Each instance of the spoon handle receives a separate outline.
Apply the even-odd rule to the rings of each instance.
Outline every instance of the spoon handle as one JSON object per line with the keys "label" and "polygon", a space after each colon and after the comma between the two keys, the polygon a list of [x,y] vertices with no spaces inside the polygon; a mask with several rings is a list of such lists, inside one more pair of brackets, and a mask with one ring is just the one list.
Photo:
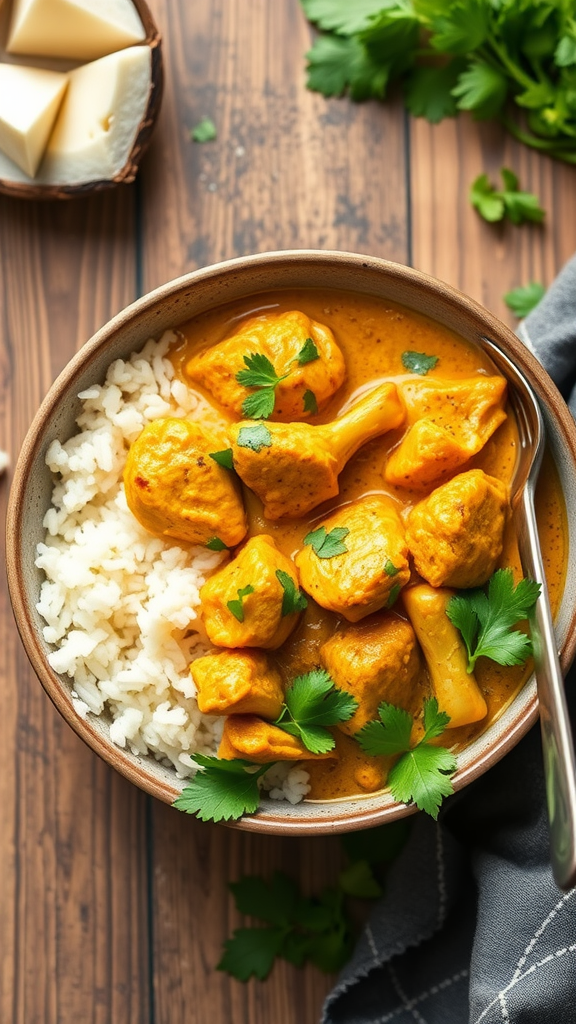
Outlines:
{"label": "spoon handle", "polygon": [[534,652],[534,661],[540,712],[545,780],[550,828],[551,861],[556,882],[561,889],[568,890],[576,886],[576,762],[571,729],[544,571],[535,515],[533,481],[528,481],[517,510],[519,547],[524,573],[541,584],[541,592],[531,617],[531,630]]}

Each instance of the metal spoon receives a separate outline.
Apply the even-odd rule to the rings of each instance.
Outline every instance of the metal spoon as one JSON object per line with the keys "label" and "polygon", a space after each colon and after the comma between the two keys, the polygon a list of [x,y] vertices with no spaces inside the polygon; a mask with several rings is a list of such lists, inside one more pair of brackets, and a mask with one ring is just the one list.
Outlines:
{"label": "metal spoon", "polygon": [[488,338],[482,338],[482,345],[512,385],[509,397],[517,419],[521,448],[513,482],[512,504],[517,521],[519,551],[524,573],[541,585],[541,591],[530,620],[539,703],[547,802],[550,828],[551,861],[556,882],[561,889],[568,890],[576,885],[576,760],[549,600],[537,528],[534,501],[535,491],[545,445],[545,427],[538,400],[530,384],[512,362]]}

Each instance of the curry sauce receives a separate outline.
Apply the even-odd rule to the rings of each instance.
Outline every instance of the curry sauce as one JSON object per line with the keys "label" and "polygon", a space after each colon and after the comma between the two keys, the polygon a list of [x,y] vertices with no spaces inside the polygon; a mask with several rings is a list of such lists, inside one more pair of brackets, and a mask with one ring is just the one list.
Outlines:
{"label": "curry sauce", "polygon": [[[437,323],[385,300],[349,293],[301,289],[253,296],[199,316],[181,327],[171,356],[177,375],[209,404],[223,427],[239,420],[215,401],[211,393],[186,373],[190,361],[232,335],[247,318],[297,309],[331,330],[344,357],[347,378],[320,410],[306,421],[313,424],[330,424],[378,386],[388,382],[400,385],[413,379],[461,381],[501,376],[485,353]],[[248,537],[271,536],[284,557],[291,560],[302,550],[304,538],[329,516],[350,503],[380,495],[392,500],[404,521],[425,494],[385,480],[384,471],[391,452],[397,448],[406,431],[405,424],[363,444],[339,475],[339,493],[299,518],[265,518],[262,503],[253,490],[243,486],[242,494],[248,521]],[[351,737],[335,729],[338,760],[305,761],[311,777],[311,799],[327,799],[374,791],[382,787],[388,767],[386,760],[366,756]],[[550,456],[546,456],[538,486],[537,513],[544,561],[553,611],[557,611],[563,590],[567,548],[567,520],[558,474]],[[288,638],[268,656],[286,682],[320,664],[320,649],[346,624],[341,615],[323,608],[308,596],[308,606]],[[530,664],[507,668],[481,657],[474,672],[489,712],[481,721],[449,730],[449,743],[457,750],[485,730],[514,696],[531,671]],[[518,453],[518,434],[513,414],[508,406],[506,417],[479,451],[457,473],[477,469],[508,485],[512,481]],[[522,576],[513,523],[508,519],[499,567],[511,567],[517,580]],[[437,358],[437,364],[422,378],[404,370],[402,354],[408,352],[426,353]],[[430,694],[430,678],[422,660],[420,684],[421,699]],[[392,613],[402,619],[406,616],[401,593]],[[413,569],[411,583],[418,583],[419,577]]]}

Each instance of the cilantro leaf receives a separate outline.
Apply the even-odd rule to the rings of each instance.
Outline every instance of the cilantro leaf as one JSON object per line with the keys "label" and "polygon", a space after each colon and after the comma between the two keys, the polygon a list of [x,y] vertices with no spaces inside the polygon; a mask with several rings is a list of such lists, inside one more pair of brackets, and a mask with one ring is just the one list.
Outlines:
{"label": "cilantro leaf", "polygon": [[189,782],[172,806],[189,814],[196,814],[201,820],[218,822],[238,819],[245,813],[252,813],[257,809],[260,799],[260,793],[257,781],[272,765],[255,765],[240,759],[223,760],[213,757],[194,753],[192,757],[201,768]]}
{"label": "cilantro leaf", "polygon": [[427,7],[428,11],[434,11],[430,23],[432,34],[430,42],[435,49],[445,53],[465,54],[480,47],[485,40],[489,30],[489,26],[487,4],[482,0],[462,0],[449,3],[422,4],[417,1],[415,5],[417,10]]}
{"label": "cilantro leaf", "polygon": [[455,771],[457,764],[454,756],[448,749],[422,743],[405,753],[391,769],[387,781],[394,799],[403,802],[414,802],[416,806],[436,819],[443,798],[454,792],[449,776]]}
{"label": "cilantro leaf", "polygon": [[229,888],[233,894],[237,910],[241,913],[255,917],[267,923],[275,925],[285,925],[291,922],[295,913],[298,896],[298,891],[295,883],[291,878],[280,872],[275,872],[269,883],[258,876],[245,876],[237,882],[229,883]]}
{"label": "cilantro leaf", "polygon": [[262,927],[258,928],[239,928],[234,931],[232,937],[224,942],[224,952],[216,968],[226,972],[238,980],[246,982],[252,975],[262,981],[267,977],[271,970],[275,959],[279,955],[284,939],[284,935],[282,929]]}
{"label": "cilantro leaf", "polygon": [[527,617],[540,595],[540,584],[528,579],[522,579],[515,588],[512,569],[502,569],[494,573],[489,582],[487,594],[480,590],[463,592],[450,599],[446,611],[449,619],[462,634],[468,653],[468,671],[472,672],[478,658],[484,656],[504,666],[523,664],[532,653],[532,645],[529,637],[524,633],[512,630],[513,626]]}
{"label": "cilantro leaf", "polygon": [[404,368],[411,372],[421,375],[426,375],[430,370],[434,369],[438,361],[438,357],[425,354],[410,350],[402,353],[401,357]]}
{"label": "cilantro leaf", "polygon": [[237,382],[246,387],[273,387],[285,378],[278,376],[272,363],[263,353],[255,352],[243,357],[246,368],[237,372],[235,378]]}
{"label": "cilantro leaf", "polygon": [[262,423],[255,424],[257,425],[246,427],[241,427],[238,433],[237,446],[247,448],[257,453],[259,453],[263,447],[272,447],[272,437],[270,432],[266,426]]}
{"label": "cilantro leaf", "polygon": [[386,608],[391,608],[396,602],[400,593],[401,589],[401,584],[397,583],[390,590],[386,604]]}
{"label": "cilantro leaf", "polygon": [[379,721],[373,721],[368,723],[355,735],[363,751],[373,756],[389,756],[404,752],[409,749],[410,739],[413,723],[412,715],[407,711],[384,702],[378,707]]}
{"label": "cilantro leaf", "polygon": [[281,610],[281,617],[298,612],[303,611],[307,608],[308,603],[306,598],[302,591],[297,587],[292,578],[288,573],[282,570],[276,570],[276,576],[284,591]]}
{"label": "cilantro leaf", "polygon": [[469,198],[471,203],[485,220],[491,222],[500,221],[506,216],[512,223],[519,225],[526,221],[541,222],[545,215],[545,211],[540,207],[538,197],[533,194],[519,190],[517,176],[507,168],[502,168],[501,173],[504,186],[503,190],[499,191],[492,186],[486,174],[482,174],[476,178],[471,187]]}
{"label": "cilantro leaf", "polygon": [[228,448],[214,453],[209,453],[209,457],[211,458],[221,466],[228,469],[233,470],[234,468],[233,464],[232,449]]}
{"label": "cilantro leaf", "polygon": [[300,739],[309,751],[316,754],[329,752],[334,746],[334,740],[326,727],[349,720],[357,709],[358,703],[350,693],[336,689],[329,674],[324,669],[316,669],[295,679],[285,695],[285,702],[281,713],[275,724],[290,734]]}
{"label": "cilantro leaf", "polygon": [[350,533],[349,529],[344,527],[335,527],[328,533],[323,525],[315,530],[307,534],[304,539],[304,545],[311,545],[318,558],[330,558],[348,551],[347,546],[343,543],[343,539]]}
{"label": "cilantro leaf", "polygon": [[206,542],[206,546],[209,550],[218,551],[229,550],[227,545],[218,537],[214,536]]}
{"label": "cilantro leaf", "polygon": [[410,74],[405,83],[404,91],[406,107],[414,117],[425,117],[430,123],[438,123],[446,117],[454,117],[457,112],[456,100],[452,93],[462,68],[459,61],[453,61],[442,67],[434,67],[418,66]]}
{"label": "cilantro leaf", "polygon": [[384,569],[387,575],[391,577],[397,575],[400,570],[396,567],[389,558],[385,564]]}
{"label": "cilantro leaf", "polygon": [[339,879],[339,884],[344,893],[354,897],[366,899],[375,899],[383,894],[383,889],[376,879],[371,866],[366,860],[359,860],[352,863],[340,872]]}
{"label": "cilantro leaf", "polygon": [[353,35],[368,27],[372,18],[379,14],[385,4],[386,0],[356,0],[352,3],[348,0],[300,0],[307,18],[318,25],[322,30],[331,30],[343,35]]}
{"label": "cilantro leaf", "polygon": [[504,301],[517,318],[523,318],[529,314],[538,304],[544,296],[546,289],[540,282],[532,282],[525,286],[521,286],[514,289],[504,295]]}
{"label": "cilantro leaf", "polygon": [[305,365],[308,363],[319,359],[319,353],[317,347],[311,338],[307,338],[297,357],[298,365]]}
{"label": "cilantro leaf", "polygon": [[272,387],[264,387],[254,393],[246,397],[242,404],[241,410],[244,417],[255,419],[268,419],[274,410],[275,402],[275,389]]}
{"label": "cilantro leaf", "polygon": [[506,101],[508,90],[508,82],[505,74],[495,67],[480,60],[476,60],[460,75],[457,83],[451,93],[456,97],[458,109],[471,111],[477,119],[484,119],[493,117],[499,113]]}
{"label": "cilantro leaf", "polygon": [[474,181],[471,187],[469,195],[469,200],[472,206],[479,212],[483,219],[489,222],[496,222],[503,219],[505,211],[504,202],[502,196],[494,189],[485,173],[478,176]]}
{"label": "cilantro leaf", "polygon": [[306,390],[303,396],[303,401],[304,411],[313,414],[317,413],[318,407],[316,397],[314,393],[310,390]]}
{"label": "cilantro leaf", "polygon": [[441,735],[444,731],[449,723],[450,719],[446,712],[439,711],[438,706],[438,702],[436,698],[430,698],[424,702],[424,725],[425,733],[422,742],[426,742]]}
{"label": "cilantro leaf", "polygon": [[190,131],[191,139],[196,142],[203,143],[217,139],[217,130],[213,121],[209,117],[205,117]]}
{"label": "cilantro leaf", "polygon": [[243,599],[253,593],[254,593],[254,588],[251,584],[237,590],[238,599],[234,599],[227,602],[227,607],[232,614],[240,623],[244,622],[244,614]]}
{"label": "cilantro leaf", "polygon": [[308,62],[308,72],[307,87],[313,91],[321,92],[326,97],[343,95],[347,89],[353,99],[360,101],[371,97],[384,98],[389,75],[389,67],[373,59],[366,48],[356,36],[345,38],[337,36],[325,35],[318,37],[312,49],[306,55]]}

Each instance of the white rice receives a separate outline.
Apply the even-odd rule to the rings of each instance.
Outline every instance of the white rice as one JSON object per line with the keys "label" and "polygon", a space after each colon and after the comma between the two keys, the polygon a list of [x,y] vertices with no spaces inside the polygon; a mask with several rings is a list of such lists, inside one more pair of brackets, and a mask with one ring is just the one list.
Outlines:
{"label": "white rice", "polygon": [[[219,565],[224,555],[203,548],[166,542],[145,531],[127,507],[122,477],[128,447],[149,421],[168,415],[200,420],[219,432],[226,427],[212,407],[175,377],[174,367],[166,354],[176,335],[167,331],[158,342],[151,340],[128,360],[117,360],[109,368],[104,385],[96,385],[79,394],[83,409],[77,420],[78,433],[64,443],[53,441],[45,459],[55,477],[52,504],[44,519],[46,540],[38,545],[36,564],[45,574],[37,609],[47,624],[43,630],[45,640],[54,647],[48,658],[53,670],[72,679],[71,701],[79,716],[100,715],[106,707],[111,713],[110,739],[135,754],[150,754],[165,765],[172,765],[181,779],[194,774],[193,752],[216,753],[224,719],[199,713],[188,664],[211,649],[198,615],[199,591],[209,573]],[[309,790],[306,771],[283,764],[265,775],[264,787],[273,798],[298,802]]]}

